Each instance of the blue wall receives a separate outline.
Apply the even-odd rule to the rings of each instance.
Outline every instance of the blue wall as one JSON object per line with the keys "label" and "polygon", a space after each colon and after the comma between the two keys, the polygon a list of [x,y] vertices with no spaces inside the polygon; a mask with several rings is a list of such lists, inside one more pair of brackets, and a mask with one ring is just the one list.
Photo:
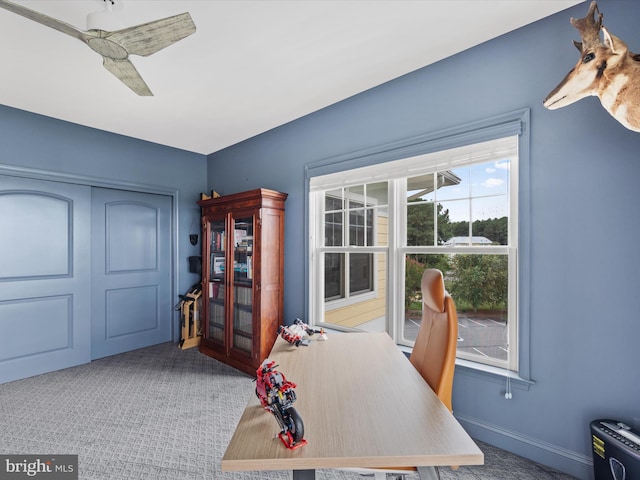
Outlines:
{"label": "blue wall", "polygon": [[[276,189],[290,194],[286,204],[285,319],[305,318],[305,165],[345,154],[525,108],[531,108],[530,180],[530,224],[521,226],[530,236],[530,274],[521,283],[530,293],[530,371],[534,386],[514,390],[512,401],[504,399],[505,383],[502,378],[458,372],[454,388],[454,412],[473,436],[583,478],[591,478],[589,420],[603,416],[623,419],[640,428],[640,376],[637,371],[640,324],[637,314],[640,275],[639,222],[640,134],[625,129],[607,114],[596,98],[588,98],[561,110],[546,111],[541,101],[580,58],[571,41],[580,39],[568,18],[585,16],[589,3],[585,3],[368,91],[286,125],[208,156],[208,185],[225,194],[261,187]],[[605,15],[604,24],[634,50],[640,52],[640,2],[601,0],[598,5]]]}
{"label": "blue wall", "polygon": [[[56,179],[55,174],[91,183],[92,179],[134,190],[146,187],[175,192],[178,204],[177,265],[177,292],[183,293],[198,280],[198,275],[188,274],[188,256],[200,254],[200,244],[194,247],[189,244],[189,231],[198,232],[200,211],[196,202],[201,192],[206,191],[206,160],[205,156],[65,122],[0,105],[0,174],[4,173],[2,167],[13,168],[28,176],[31,171],[49,173]],[[178,322],[176,318],[174,335],[178,335]]]}
{"label": "blue wall", "polygon": [[[640,376],[637,372],[640,331],[635,298],[640,290],[640,278],[635,271],[640,265],[637,186],[640,176],[640,133],[629,132],[610,117],[594,97],[554,112],[543,109],[542,100],[579,58],[571,42],[578,37],[568,18],[585,16],[587,2],[340,103],[207,157],[104,132],[0,106],[0,165],[104,179],[108,182],[153,185],[178,191],[179,203],[178,290],[184,292],[196,279],[187,272],[187,257],[200,252],[187,241],[200,192],[213,188],[225,194],[261,187],[277,189],[290,194],[286,204],[285,319],[305,318],[305,165],[422,134],[434,132],[524,108],[531,108],[530,224],[521,226],[530,233],[530,275],[522,280],[530,295],[530,354],[532,387],[514,390],[513,400],[504,400],[504,380],[457,371],[454,388],[454,412],[474,436],[584,478],[590,478],[589,420],[605,415],[640,425]],[[640,52],[640,2],[603,0],[598,3],[605,16],[605,26]]]}

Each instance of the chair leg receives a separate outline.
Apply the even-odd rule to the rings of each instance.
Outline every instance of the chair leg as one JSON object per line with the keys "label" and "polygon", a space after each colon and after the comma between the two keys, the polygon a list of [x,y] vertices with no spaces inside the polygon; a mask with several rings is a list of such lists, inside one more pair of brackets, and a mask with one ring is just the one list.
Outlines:
{"label": "chair leg", "polygon": [[440,475],[438,467],[417,467],[418,472],[420,480],[440,480]]}
{"label": "chair leg", "polygon": [[[394,480],[404,480],[404,475],[400,474],[394,475],[383,471],[381,472],[375,472],[374,475],[374,480],[388,480],[390,477]],[[389,475],[393,475],[392,477],[387,476]]]}

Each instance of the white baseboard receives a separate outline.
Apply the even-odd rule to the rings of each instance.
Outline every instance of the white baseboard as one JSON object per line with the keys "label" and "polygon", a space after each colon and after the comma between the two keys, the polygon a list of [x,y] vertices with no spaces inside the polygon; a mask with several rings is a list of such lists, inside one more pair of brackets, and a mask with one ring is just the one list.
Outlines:
{"label": "white baseboard", "polygon": [[473,438],[490,444],[521,456],[533,461],[550,467],[573,476],[581,480],[593,480],[593,465],[592,458],[550,443],[490,424],[480,420],[462,415],[455,415],[457,419],[469,434]]}

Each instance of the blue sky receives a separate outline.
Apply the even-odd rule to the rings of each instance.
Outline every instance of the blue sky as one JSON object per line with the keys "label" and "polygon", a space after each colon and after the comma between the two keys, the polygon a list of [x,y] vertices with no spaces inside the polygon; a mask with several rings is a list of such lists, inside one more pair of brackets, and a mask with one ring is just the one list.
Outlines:
{"label": "blue sky", "polygon": [[500,160],[453,169],[452,172],[462,180],[456,185],[442,187],[436,191],[436,198],[449,212],[450,220],[455,222],[460,221],[473,221],[508,216],[509,204],[509,160]]}

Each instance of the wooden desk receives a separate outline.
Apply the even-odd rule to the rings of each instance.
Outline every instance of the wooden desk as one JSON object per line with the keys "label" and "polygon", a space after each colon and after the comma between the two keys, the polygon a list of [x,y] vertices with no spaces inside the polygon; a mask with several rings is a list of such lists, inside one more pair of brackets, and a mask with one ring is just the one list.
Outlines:
{"label": "wooden desk", "polygon": [[295,406],[304,421],[304,437],[309,443],[295,450],[288,450],[275,435],[280,431],[275,418],[261,407],[256,396],[251,397],[222,460],[222,471],[257,470],[294,470],[294,479],[313,479],[315,469],[364,467],[473,465],[484,464],[483,454],[386,333],[346,333],[330,335],[327,341],[317,341],[315,335],[310,346],[294,347],[278,337],[269,358],[278,362],[278,370],[297,385]]}

